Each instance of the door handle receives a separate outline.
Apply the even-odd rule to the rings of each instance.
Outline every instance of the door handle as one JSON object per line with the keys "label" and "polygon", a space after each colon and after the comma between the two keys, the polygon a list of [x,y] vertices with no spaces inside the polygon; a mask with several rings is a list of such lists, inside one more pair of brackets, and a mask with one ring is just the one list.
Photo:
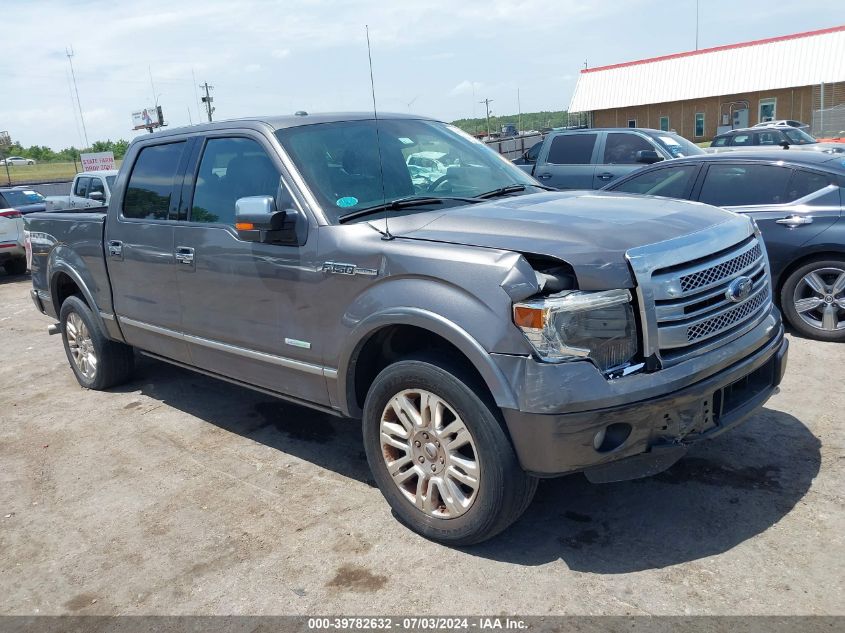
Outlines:
{"label": "door handle", "polygon": [[553,174],[547,173],[543,173],[545,174],[538,174],[536,177],[541,180],[546,180],[551,178]]}
{"label": "door handle", "polygon": [[784,218],[776,220],[776,223],[787,226],[790,228],[795,228],[799,226],[804,225],[810,224],[813,222],[813,218],[810,216],[791,215]]}
{"label": "door handle", "polygon": [[116,240],[109,240],[108,243],[108,251],[109,255],[113,257],[122,258],[122,249],[123,245],[122,241]]}
{"label": "door handle", "polygon": [[180,246],[176,248],[175,257],[178,262],[183,264],[192,265],[194,261],[194,249],[189,247],[184,247]]}
{"label": "door handle", "polygon": [[614,176],[614,174],[607,172],[600,174],[597,177],[601,180],[607,181],[608,180],[612,179]]}

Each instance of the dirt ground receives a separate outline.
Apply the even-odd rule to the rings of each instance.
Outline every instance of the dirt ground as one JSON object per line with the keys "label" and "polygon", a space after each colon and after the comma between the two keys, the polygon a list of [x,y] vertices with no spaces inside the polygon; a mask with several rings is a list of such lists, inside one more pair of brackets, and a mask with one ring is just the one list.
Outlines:
{"label": "dirt ground", "polygon": [[50,320],[37,313],[28,298],[29,279],[0,276],[0,614],[617,614],[843,614],[843,587],[845,372],[845,346],[791,338],[790,362],[782,389],[758,415],[734,431],[694,448],[686,458],[658,477],[625,483],[592,486],[580,475],[541,482],[536,499],[522,519],[498,539],[466,550],[450,549],[417,537],[395,521],[367,471],[359,426],[158,362],[141,358],[134,382],[106,393],[82,390],[74,380],[58,337],[46,335]]}

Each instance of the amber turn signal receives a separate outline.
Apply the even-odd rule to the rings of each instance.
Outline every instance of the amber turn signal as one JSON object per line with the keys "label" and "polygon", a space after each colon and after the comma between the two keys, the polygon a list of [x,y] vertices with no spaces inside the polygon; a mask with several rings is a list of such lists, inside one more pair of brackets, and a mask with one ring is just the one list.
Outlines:
{"label": "amber turn signal", "polygon": [[514,322],[517,326],[525,328],[540,329],[544,328],[544,311],[542,308],[520,305],[514,306]]}
{"label": "amber turn signal", "polygon": [[252,223],[245,223],[241,222],[243,223],[236,223],[234,227],[238,230],[254,230],[254,224]]}

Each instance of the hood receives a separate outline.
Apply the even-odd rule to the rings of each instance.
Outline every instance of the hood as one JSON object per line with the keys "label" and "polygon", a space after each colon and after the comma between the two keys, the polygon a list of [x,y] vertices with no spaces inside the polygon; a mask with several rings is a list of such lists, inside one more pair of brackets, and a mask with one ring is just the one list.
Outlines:
{"label": "hood", "polygon": [[628,249],[661,242],[707,229],[730,220],[734,214],[705,204],[658,197],[638,196],[608,192],[552,192],[511,197],[488,202],[389,219],[390,231],[399,238],[478,246],[553,257],[569,263],[574,269],[580,288],[594,290],[634,286],[625,254]]}

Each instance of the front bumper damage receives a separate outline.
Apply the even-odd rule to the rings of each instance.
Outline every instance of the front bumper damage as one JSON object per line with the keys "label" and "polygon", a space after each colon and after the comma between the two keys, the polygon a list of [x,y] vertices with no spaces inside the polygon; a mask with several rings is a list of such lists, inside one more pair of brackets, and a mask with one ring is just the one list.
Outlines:
{"label": "front bumper damage", "polygon": [[[613,380],[605,380],[590,363],[578,362],[553,365],[539,363],[533,359],[501,356],[497,359],[520,398],[520,410],[503,409],[504,417],[522,467],[535,476],[548,477],[581,471],[593,482],[621,481],[655,474],[669,467],[684,455],[690,444],[719,434],[739,424],[766,402],[780,383],[785,370],[788,346],[776,311],[755,329],[720,349],[678,365],[649,374],[639,374]],[[603,383],[595,382],[596,375]]]}

